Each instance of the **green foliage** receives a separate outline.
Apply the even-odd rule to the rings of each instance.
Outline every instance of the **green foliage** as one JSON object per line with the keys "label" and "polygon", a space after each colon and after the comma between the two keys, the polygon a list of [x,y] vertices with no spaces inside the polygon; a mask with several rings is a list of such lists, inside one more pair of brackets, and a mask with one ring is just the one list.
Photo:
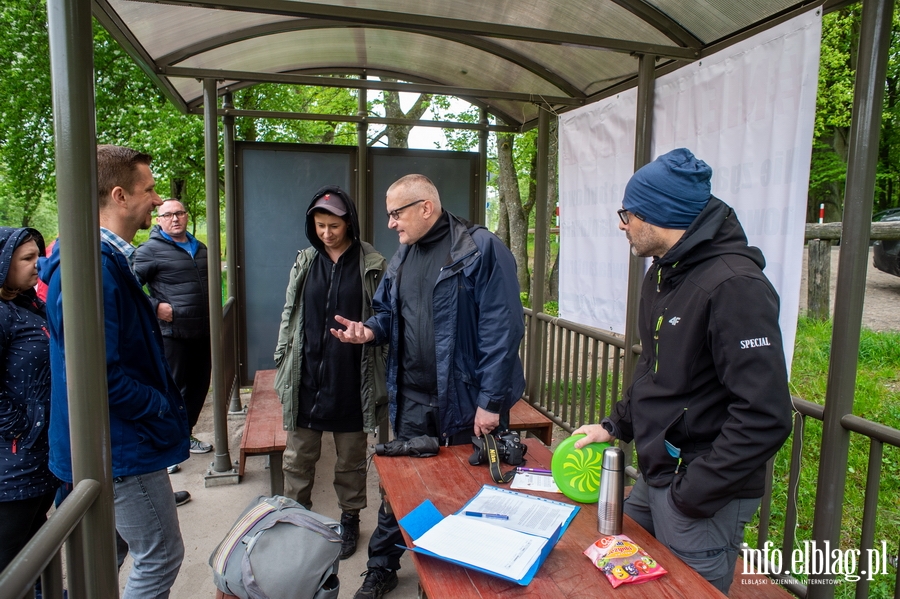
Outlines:
{"label": "green foliage", "polygon": [[0,64],[4,65],[4,72],[0,80],[0,224],[15,226],[31,226],[41,205],[54,191],[54,168],[52,142],[52,113],[50,105],[50,70],[46,13],[45,3],[41,0],[6,0],[0,7],[0,21],[3,25],[4,32],[0,39]]}
{"label": "green foliage", "polygon": [[[330,87],[326,88],[272,84],[262,84],[237,91],[234,95],[234,106],[239,109],[321,114],[332,114],[351,115],[356,114],[358,106],[357,92],[341,88]],[[236,118],[236,138],[249,141],[295,143],[318,143],[344,145],[355,145],[357,141],[356,125],[352,123],[285,119],[264,119]]]}

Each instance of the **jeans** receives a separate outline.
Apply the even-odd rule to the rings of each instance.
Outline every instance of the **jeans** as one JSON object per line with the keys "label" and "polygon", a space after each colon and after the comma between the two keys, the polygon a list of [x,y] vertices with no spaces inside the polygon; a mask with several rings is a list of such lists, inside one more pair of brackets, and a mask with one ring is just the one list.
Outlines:
{"label": "jeans", "polygon": [[727,595],[732,582],[737,555],[742,541],[745,526],[755,513],[761,502],[761,498],[744,498],[734,499],[709,518],[691,518],[680,512],[669,499],[669,486],[651,488],[642,478],[637,480],[624,504],[624,512],[649,532],[682,560],[723,593]]}
{"label": "jeans", "polygon": [[117,542],[117,551],[120,565],[124,559],[125,552],[130,550],[133,558],[133,565],[121,599],[166,599],[180,569],[184,555],[184,550],[173,493],[167,472],[163,470],[140,475],[115,478],[113,490],[117,531],[127,546]]}
{"label": "jeans", "polygon": [[[341,511],[356,514],[367,505],[366,490],[366,455],[367,435],[363,430],[354,432],[332,432],[337,456],[334,468],[334,480],[333,484]],[[311,495],[315,478],[316,464],[321,455],[322,431],[305,428],[299,428],[287,432],[286,447],[283,456],[283,470],[285,486],[285,495],[295,500],[308,509],[312,509]]]}

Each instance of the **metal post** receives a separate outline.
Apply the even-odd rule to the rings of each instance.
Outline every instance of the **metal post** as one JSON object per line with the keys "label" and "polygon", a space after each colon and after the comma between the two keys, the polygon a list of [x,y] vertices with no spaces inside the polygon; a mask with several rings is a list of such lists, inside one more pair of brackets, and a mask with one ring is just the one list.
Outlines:
{"label": "metal post", "polygon": [[533,315],[530,322],[528,353],[527,391],[532,402],[539,398],[539,382],[541,346],[539,339],[540,331],[540,323],[536,316],[543,309],[544,299],[544,286],[546,275],[546,257],[548,239],[547,204],[548,199],[549,133],[550,113],[548,107],[541,105],[539,109],[536,172],[537,170],[535,214],[534,265],[532,276],[531,302]]}
{"label": "metal post", "polygon": [[482,107],[480,110],[480,117],[479,121],[483,128],[479,132],[479,147],[478,194],[477,198],[478,204],[475,216],[477,222],[487,226],[486,208],[487,196],[487,187],[488,137],[488,115],[486,109]]}
{"label": "metal post", "polygon": [[100,262],[99,217],[96,177],[96,147],[93,87],[92,22],[90,0],[49,0],[47,4],[52,82],[57,190],[62,277],[62,304],[66,335],[65,343],[71,449],[74,483],[89,478],[100,482],[100,496],[84,516],[83,554],[84,574],[73,589],[73,599],[118,597],[112,486],[112,477],[101,270]]}
{"label": "metal post", "polygon": [[[204,79],[204,105],[206,208],[208,261],[210,333],[211,338],[212,390],[214,404],[215,460],[211,466],[213,472],[207,472],[206,485],[210,486],[210,475],[214,473],[226,473],[230,475],[234,470],[230,460],[228,441],[225,391],[223,387],[224,370],[222,333],[221,260],[218,179],[218,151],[217,92],[216,79]],[[236,474],[233,482],[238,482]]]}
{"label": "metal post", "polygon": [[[843,219],[843,231],[840,248],[829,371],[825,402],[822,441],[812,539],[822,548],[827,541],[835,548],[840,544],[841,520],[847,470],[850,434],[841,424],[842,416],[852,413],[868,257],[868,251],[887,61],[891,35],[893,0],[871,0],[863,3],[853,107]],[[809,599],[824,599],[834,597],[834,585],[823,582],[835,576],[811,573],[808,595]]]}
{"label": "metal post", "polygon": [[[634,167],[636,171],[651,161],[651,144],[652,140],[655,75],[654,68],[656,57],[651,55],[640,55],[637,94]],[[638,328],[638,320],[641,284],[644,276],[644,259],[630,254],[626,305],[627,305],[625,333],[624,366],[622,376],[623,388],[628,388],[631,384],[638,355],[631,350],[639,341]]]}
{"label": "metal post", "polygon": [[[367,98],[367,91],[361,88],[358,92],[358,116],[363,119],[358,125],[357,171],[356,186],[356,195],[357,211],[363,240],[370,241],[374,239],[373,223],[370,215],[374,209],[374,198],[369,198],[367,193],[368,189],[368,178],[367,174],[368,166],[368,142],[367,138],[368,124],[365,119],[368,115]],[[365,80],[365,74],[361,77]]]}
{"label": "metal post", "polygon": [[[226,114],[223,118],[223,143],[225,169],[224,178],[226,225],[226,258],[227,294],[229,299],[237,297],[237,287],[239,272],[237,261],[238,250],[237,245],[237,221],[238,217],[235,201],[235,160],[234,137],[234,117]],[[243,413],[243,409],[241,404],[239,384],[232,381],[226,381],[226,394],[231,390],[228,413]],[[240,345],[238,337],[239,333],[239,327],[234,327],[235,342],[234,346],[236,355],[225,357],[237,363]],[[233,96],[231,92],[226,92],[223,97],[223,109],[233,108]],[[240,372],[239,364],[235,364],[235,372]]]}

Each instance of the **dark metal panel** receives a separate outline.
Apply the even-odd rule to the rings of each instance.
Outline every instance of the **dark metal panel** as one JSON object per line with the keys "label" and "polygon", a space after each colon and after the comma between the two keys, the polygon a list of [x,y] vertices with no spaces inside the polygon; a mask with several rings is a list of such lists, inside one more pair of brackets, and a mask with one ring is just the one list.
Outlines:
{"label": "dark metal panel", "polygon": [[243,385],[251,385],[256,370],[275,368],[273,357],[290,269],[299,250],[309,246],[305,233],[306,209],[315,191],[325,185],[339,185],[356,198],[355,170],[357,146],[332,146],[243,142],[236,142],[238,231],[239,269],[241,273],[238,282],[239,325],[242,361],[240,374]]}
{"label": "dark metal panel", "polygon": [[[407,14],[402,13],[290,0],[256,0],[252,3],[241,0],[190,0],[189,5],[198,7],[233,10],[309,18],[321,18],[345,22],[382,25],[414,31],[457,33],[561,45],[588,47],[628,53],[638,52],[691,60],[697,57],[697,50],[659,44],[651,44],[598,36],[460,19],[452,19],[411,13]],[[161,4],[186,4],[177,0],[145,0]]]}
{"label": "dark metal panel", "polygon": [[[842,417],[853,412],[854,397],[869,245],[869,233],[872,211],[887,61],[891,38],[893,0],[867,0],[863,4],[854,97],[843,219],[843,233],[840,250],[830,359],[816,497],[816,507],[813,525],[813,540],[821,547],[826,541],[837,547],[840,541],[842,511],[847,471],[850,434],[841,424]],[[834,575],[812,574],[808,597],[812,599],[824,599],[834,597],[834,585],[814,582],[831,580]]]}

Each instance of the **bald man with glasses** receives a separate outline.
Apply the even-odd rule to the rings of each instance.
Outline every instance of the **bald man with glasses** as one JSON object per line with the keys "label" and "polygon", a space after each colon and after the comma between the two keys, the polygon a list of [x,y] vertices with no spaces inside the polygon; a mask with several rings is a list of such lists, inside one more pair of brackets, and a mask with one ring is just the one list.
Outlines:
{"label": "bald man with glasses", "polygon": [[[398,179],[388,190],[386,200],[388,227],[398,233],[400,244],[373,299],[373,316],[363,323],[335,317],[346,329],[330,331],[343,342],[388,345],[387,380],[390,419],[395,438],[406,440],[423,435],[437,438],[442,445],[470,444],[474,433],[477,437],[508,426],[508,411],[523,393],[525,383],[518,350],[525,329],[514,257],[498,238],[482,226],[465,221],[442,208],[438,190],[426,176],[415,174]],[[396,518],[381,506],[377,528],[370,540],[366,577],[353,599],[378,599],[397,586],[403,539]]]}
{"label": "bald man with glasses", "polygon": [[[175,199],[168,199],[158,208],[157,223],[151,231],[148,240],[135,251],[134,270],[140,281],[149,287],[151,302],[156,312],[163,338],[166,358],[175,381],[185,401],[190,429],[190,453],[206,453],[212,451],[212,445],[196,438],[193,433],[210,387],[211,367],[208,297],[207,247],[188,231],[188,214],[181,202]],[[172,474],[180,468],[173,464],[168,470]]]}

